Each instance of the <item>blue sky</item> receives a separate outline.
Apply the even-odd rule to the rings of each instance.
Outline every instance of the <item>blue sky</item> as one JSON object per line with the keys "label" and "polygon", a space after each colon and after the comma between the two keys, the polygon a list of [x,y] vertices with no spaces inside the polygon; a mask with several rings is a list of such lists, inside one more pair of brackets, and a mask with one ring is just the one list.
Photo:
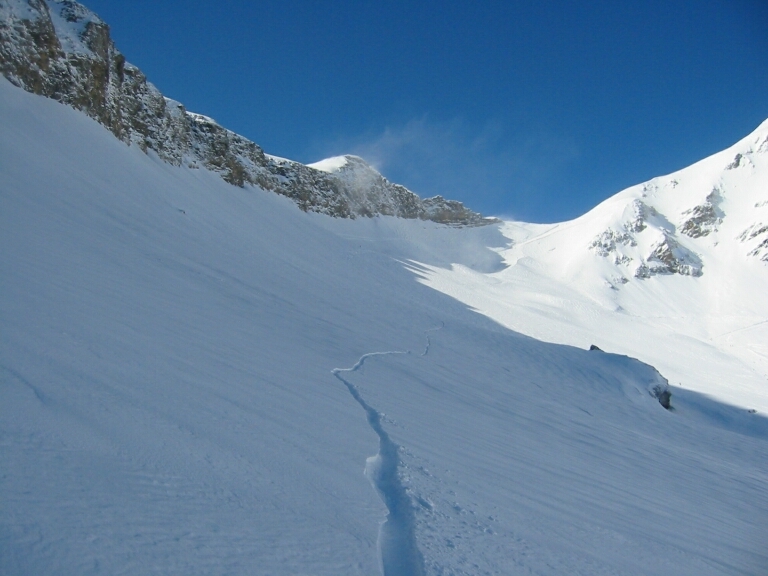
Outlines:
{"label": "blue sky", "polygon": [[424,196],[442,194],[483,212],[541,223],[573,218],[627,186],[679,169],[736,142],[768,117],[768,3],[763,0],[634,0],[435,2],[321,0],[270,2],[222,0],[88,0],[84,2],[110,24],[117,47],[166,94],[260,144],[268,153],[308,162],[343,153],[357,153],[372,162],[384,175]]}

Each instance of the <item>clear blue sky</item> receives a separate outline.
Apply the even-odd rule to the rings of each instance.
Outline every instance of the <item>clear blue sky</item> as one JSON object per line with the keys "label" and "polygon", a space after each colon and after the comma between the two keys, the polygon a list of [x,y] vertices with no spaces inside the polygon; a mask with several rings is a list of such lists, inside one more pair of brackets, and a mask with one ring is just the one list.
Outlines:
{"label": "clear blue sky", "polygon": [[356,153],[368,159],[391,180],[403,184],[423,196],[438,194],[463,201],[477,211],[545,223],[575,217],[627,186],[679,169],[737,141],[768,117],[768,0],[680,0],[484,1],[348,1],[120,0],[88,0],[84,2],[110,24],[117,47],[166,94],[260,144],[268,153],[308,162],[343,153]]}

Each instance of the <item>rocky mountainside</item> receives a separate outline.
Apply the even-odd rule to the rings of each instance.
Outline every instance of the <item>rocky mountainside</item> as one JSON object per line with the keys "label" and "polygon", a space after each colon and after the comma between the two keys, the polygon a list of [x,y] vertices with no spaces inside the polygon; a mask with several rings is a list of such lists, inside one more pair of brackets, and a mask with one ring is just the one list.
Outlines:
{"label": "rocky mountainside", "polygon": [[406,218],[417,218],[455,225],[481,225],[495,221],[465,208],[461,203],[437,197],[423,200],[406,188],[389,182],[358,158],[354,162],[375,177],[347,179],[345,173],[329,172],[269,156],[255,143],[221,126],[209,117],[188,112],[182,104],[164,97],[138,68],[128,63],[111,40],[109,26],[87,8],[71,0],[0,0],[0,71],[12,83],[30,92],[52,98],[82,111],[99,122],[125,143],[156,153],[161,159],[176,166],[203,167],[218,173],[228,183],[239,186],[249,184],[292,198],[302,210],[349,218],[360,216],[391,215]]}
{"label": "rocky mountainside", "polygon": [[572,221],[550,225],[520,224],[512,235],[514,253],[537,254],[536,258],[551,269],[550,273],[570,282],[578,276],[591,276],[617,289],[631,281],[642,281],[659,276],[686,276],[696,278],[709,274],[708,270],[726,270],[721,264],[727,264],[728,276],[732,276],[734,267],[747,269],[768,262],[768,119],[747,136],[732,146],[677,172],[631,187],[606,200],[586,214]]}
{"label": "rocky mountainside", "polygon": [[455,270],[433,267],[422,273],[426,283],[455,297],[511,329],[542,340],[587,348],[593,344],[605,350],[627,354],[653,365],[673,382],[748,409],[768,411],[768,270],[768,120],[734,145],[679,171],[643,182],[616,194],[576,220],[554,224],[503,223],[499,228],[509,244],[498,251],[506,267],[488,272],[457,266]]}
{"label": "rocky mountainside", "polygon": [[594,210],[617,214],[617,209],[624,205],[621,216],[593,239],[589,246],[596,255],[611,259],[626,282],[626,277],[647,278],[659,274],[702,275],[704,271],[704,253],[728,247],[742,256],[768,263],[768,198],[764,185],[768,171],[768,120],[747,137],[730,148],[689,168],[629,189]]}

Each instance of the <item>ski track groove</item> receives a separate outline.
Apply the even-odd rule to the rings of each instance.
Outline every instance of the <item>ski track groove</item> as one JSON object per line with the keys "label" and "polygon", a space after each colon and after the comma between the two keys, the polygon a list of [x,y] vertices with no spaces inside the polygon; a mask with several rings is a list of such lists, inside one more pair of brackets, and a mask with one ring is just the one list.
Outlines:
{"label": "ski track groove", "polygon": [[[380,559],[380,568],[383,576],[423,576],[425,572],[423,557],[417,546],[414,528],[415,524],[413,506],[398,473],[400,461],[399,453],[400,447],[391,438],[382,425],[382,414],[366,402],[358,388],[341,374],[358,372],[369,358],[380,356],[401,355],[411,355],[412,351],[381,351],[363,354],[352,368],[335,368],[330,371],[347,389],[352,397],[365,410],[368,423],[379,439],[379,453],[367,459],[365,472],[388,510],[387,518],[380,526],[378,543]],[[428,332],[440,330],[445,326],[443,325],[425,331],[426,344],[421,357],[427,356],[432,345]]]}

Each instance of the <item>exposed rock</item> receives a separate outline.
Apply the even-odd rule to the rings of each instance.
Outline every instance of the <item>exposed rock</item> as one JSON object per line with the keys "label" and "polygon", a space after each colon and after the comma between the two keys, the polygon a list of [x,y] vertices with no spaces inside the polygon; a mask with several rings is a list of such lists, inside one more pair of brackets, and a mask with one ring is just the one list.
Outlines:
{"label": "exposed rock", "polygon": [[768,237],[759,243],[755,248],[751,250],[748,254],[750,256],[758,257],[761,261],[768,262]]}
{"label": "exposed rock", "polygon": [[633,246],[637,245],[632,235],[625,231],[618,231],[611,229],[604,231],[599,235],[590,243],[589,248],[593,250],[598,255],[604,257],[608,256],[616,251],[617,245],[621,244],[627,246]]}
{"label": "exposed rock", "polygon": [[[676,274],[695,277],[701,276],[703,266],[699,256],[679,243],[675,235],[677,228],[662,214],[639,199],[635,199],[624,208],[623,223],[617,228],[608,228],[593,239],[588,247],[599,256],[605,257],[611,256],[614,264],[618,266],[628,266],[634,261],[640,261],[634,271],[634,277],[643,279],[658,275]],[[722,214],[716,206],[721,200],[717,190],[707,197],[705,204],[684,213],[688,218],[683,228],[695,236],[694,223],[702,230],[709,230],[708,226],[715,225],[721,221]],[[637,245],[644,246],[655,234],[658,238],[647,253],[642,253]],[[655,184],[649,183],[643,187],[643,194],[659,190]],[[629,281],[622,275],[622,281],[612,282],[615,289]]]}
{"label": "exposed rock", "polygon": [[655,396],[658,400],[662,407],[667,410],[671,410],[671,397],[672,395],[668,388],[657,392]]}
{"label": "exposed rock", "polygon": [[701,259],[695,254],[682,246],[671,236],[664,233],[663,238],[652,247],[651,253],[647,259],[647,272],[649,275],[662,274],[679,274],[697,277],[702,275],[702,266]]}
{"label": "exposed rock", "polygon": [[423,200],[405,187],[390,183],[379,174],[370,181],[350,180],[294,162],[283,162],[270,157],[255,143],[222,127],[210,118],[187,112],[182,104],[166,98],[150,83],[139,69],[128,63],[112,42],[107,24],[82,5],[71,0],[1,0],[0,5],[0,72],[14,84],[28,91],[57,100],[85,113],[99,122],[125,143],[138,146],[144,151],[152,150],[163,160],[174,165],[201,166],[218,173],[226,181],[236,186],[253,185],[292,198],[302,210],[318,212],[337,217],[391,215],[406,218],[420,218],[453,225],[482,225],[495,222],[465,208],[461,203],[437,197]]}
{"label": "exposed rock", "polygon": [[748,255],[759,259],[764,262],[768,262],[768,225],[761,223],[756,223],[744,230],[738,237],[741,242],[751,244],[757,240],[752,249],[749,250]]}
{"label": "exposed rock", "polygon": [[625,265],[629,264],[632,260],[632,258],[626,255],[622,254],[616,254],[614,257],[614,263],[617,265]]}
{"label": "exposed rock", "polygon": [[712,232],[719,221],[716,214],[713,206],[709,204],[705,204],[694,207],[683,214],[691,217],[682,224],[680,232],[694,238],[705,236]]}
{"label": "exposed rock", "polygon": [[717,226],[722,223],[723,215],[722,211],[718,208],[722,199],[718,190],[714,189],[707,197],[704,203],[684,212],[682,216],[687,217],[680,227],[680,232],[690,237],[695,238],[709,235],[712,232],[717,230]]}
{"label": "exposed rock", "polygon": [[636,269],[634,273],[634,277],[641,279],[646,279],[651,277],[650,269],[645,263],[641,263]]}
{"label": "exposed rock", "polygon": [[756,238],[761,235],[768,234],[768,225],[758,223],[751,226],[742,232],[738,237],[739,241],[745,242]]}
{"label": "exposed rock", "polygon": [[649,207],[636,198],[631,205],[631,212],[632,216],[625,224],[626,229],[631,232],[638,233],[642,231],[647,227],[646,222],[649,212]]}
{"label": "exposed rock", "polygon": [[737,153],[733,161],[725,168],[728,170],[736,169],[737,168],[743,164],[744,157],[741,153]]}

